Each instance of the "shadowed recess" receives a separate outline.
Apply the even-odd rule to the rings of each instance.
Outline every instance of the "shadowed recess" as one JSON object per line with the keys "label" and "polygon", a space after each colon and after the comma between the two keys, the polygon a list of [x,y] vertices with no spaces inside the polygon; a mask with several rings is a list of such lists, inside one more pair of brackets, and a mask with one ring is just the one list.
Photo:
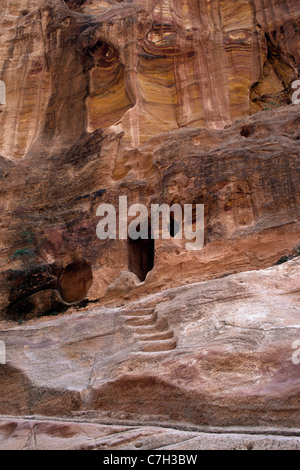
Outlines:
{"label": "shadowed recess", "polygon": [[67,302],[71,303],[79,301],[84,299],[88,292],[92,284],[93,279],[92,270],[90,264],[85,261],[81,260],[77,260],[67,266],[64,270],[60,278],[59,283],[60,290],[62,298]]}
{"label": "shadowed recess", "polygon": [[155,241],[151,238],[147,240],[140,239],[136,240],[129,239],[129,243],[128,247],[129,253],[129,267],[130,271],[137,275],[142,282],[145,281],[147,274],[152,270],[154,266],[155,250]]}

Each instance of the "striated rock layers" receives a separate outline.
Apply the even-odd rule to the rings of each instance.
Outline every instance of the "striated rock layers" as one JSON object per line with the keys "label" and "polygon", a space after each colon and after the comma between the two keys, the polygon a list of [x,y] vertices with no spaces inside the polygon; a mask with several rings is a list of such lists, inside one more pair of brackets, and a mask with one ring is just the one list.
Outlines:
{"label": "striated rock layers", "polygon": [[[299,55],[299,7],[297,1],[206,1],[188,0],[85,1],[15,2],[8,0],[2,4],[1,29],[0,77],[6,85],[6,103],[0,112],[1,242],[1,271],[0,294],[2,312],[17,316],[36,315],[63,310],[75,301],[84,299],[108,301],[133,298],[162,288],[210,279],[244,270],[268,267],[284,256],[296,254],[299,244],[299,106],[291,104],[292,82],[298,77]],[[205,248],[192,254],[185,251],[185,243],[173,239],[143,246],[116,240],[100,241],[96,236],[96,209],[100,203],[117,203],[120,195],[127,195],[129,204],[142,203],[149,207],[153,203],[205,204]]]}
{"label": "striated rock layers", "polygon": [[[226,278],[168,290],[118,308],[97,307],[93,309],[66,315],[51,321],[45,319],[33,320],[27,324],[18,326],[11,324],[2,325],[0,339],[6,343],[8,364],[0,368],[1,393],[0,412],[0,446],[19,448],[67,447],[114,448],[157,448],[167,446],[178,448],[202,448],[206,446],[225,448],[286,448],[300,448],[299,409],[300,387],[300,366],[292,359],[298,355],[291,346],[299,337],[299,321],[300,299],[299,282],[300,258],[267,270],[237,274]],[[35,421],[20,422],[20,417],[31,415]],[[42,416],[49,420],[40,422]]]}
{"label": "striated rock layers", "polygon": [[[300,209],[299,135],[300,107],[292,102],[293,82],[299,78],[300,57],[299,30],[299,0],[19,0],[2,0],[0,24],[0,80],[6,84],[6,98],[0,106],[0,318],[4,321],[0,337],[8,347],[8,364],[0,366],[1,395],[0,414],[15,416],[1,420],[0,429],[4,448],[16,428],[15,447],[31,447],[32,422],[22,422],[22,416],[34,414],[43,445],[43,435],[55,434],[60,447],[65,433],[56,433],[56,421],[42,421],[41,414],[65,420],[68,437],[78,425],[78,432],[94,435],[94,447],[105,445],[107,430],[97,427],[84,432],[84,420],[125,426],[124,431],[131,433],[129,421],[141,425],[141,434],[154,437],[144,448],[157,447],[156,432],[165,433],[162,447],[198,438],[199,426],[260,426],[261,444],[233,436],[232,446],[277,446],[264,440],[270,427],[298,442],[297,432],[285,430],[299,427],[299,367],[291,362],[292,342],[299,339]],[[143,203],[148,209],[153,204],[205,204],[205,242],[202,251],[186,251],[186,240],[175,239],[150,241],[100,240],[96,234],[98,205],[108,203],[118,207],[119,196],[128,196],[128,204]],[[184,435],[173,436],[169,428],[179,422]],[[69,439],[68,447],[86,446],[86,442]],[[65,315],[47,322],[36,317]],[[269,267],[291,260],[279,267]]]}

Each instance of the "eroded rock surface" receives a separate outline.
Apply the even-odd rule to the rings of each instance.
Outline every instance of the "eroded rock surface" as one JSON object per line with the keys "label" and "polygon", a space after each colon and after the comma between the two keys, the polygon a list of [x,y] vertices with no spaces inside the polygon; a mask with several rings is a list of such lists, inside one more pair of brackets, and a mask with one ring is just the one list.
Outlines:
{"label": "eroded rock surface", "polygon": [[[299,261],[300,245],[299,106],[291,102],[293,82],[299,78],[299,0],[65,0],[2,0],[0,24],[0,78],[6,85],[6,102],[0,105],[0,297],[1,339],[7,345],[8,363],[0,366],[1,414],[1,447],[28,448],[58,447],[75,448],[102,448],[135,445],[145,448],[192,445],[211,447],[214,437],[196,426],[241,426],[245,429],[219,439],[219,447],[299,447],[299,415],[299,366],[291,361],[293,342],[299,339]],[[134,243],[123,240],[98,240],[96,209],[102,202],[118,206],[120,195],[128,196],[128,204],[201,204],[205,205],[205,245],[199,252],[187,252],[184,240],[159,240],[149,243]],[[106,439],[114,423],[116,435],[124,425],[124,443]],[[139,432],[150,439],[140,445]],[[256,441],[246,434],[255,427]],[[34,421],[21,420],[27,415],[36,416]],[[170,427],[183,426],[178,435]],[[185,425],[195,426],[188,436]],[[157,433],[166,436],[158,443]],[[133,422],[141,431],[132,431]]]}
{"label": "eroded rock surface", "polygon": [[[196,1],[158,0],[62,2],[57,0],[14,3],[8,0],[2,5],[0,70],[7,89],[6,104],[0,114],[1,236],[1,312],[19,311],[15,307],[41,290],[49,290],[48,280],[38,286],[28,281],[28,274],[45,269],[54,281],[51,289],[56,290],[60,305],[53,304],[52,311],[63,309],[65,300],[83,300],[88,289],[88,299],[107,302],[130,299],[165,288],[211,279],[243,270],[264,268],[276,263],[281,257],[297,255],[299,243],[299,105],[291,104],[292,83],[298,77],[299,57],[299,10],[297,1]],[[205,204],[205,248],[197,253],[186,253],[185,244],[174,240],[156,242],[153,247],[128,246],[127,241],[100,241],[96,236],[96,211],[99,203],[113,203],[117,208],[119,195],[128,196],[128,203],[144,203],[148,208],[155,203]],[[92,273],[88,277],[82,272],[68,278],[62,288],[61,277],[67,268],[82,263],[91,266]],[[64,295],[71,290],[76,277],[82,279],[81,295]],[[39,309],[31,308],[31,315],[39,315]],[[148,256],[141,255],[141,250],[148,250]]]}
{"label": "eroded rock surface", "polygon": [[296,436],[299,429],[300,368],[293,361],[293,344],[299,337],[299,283],[300,261],[294,260],[277,267],[262,271],[251,272],[165,291],[119,308],[97,308],[67,315],[51,321],[32,321],[25,325],[17,326],[3,325],[0,339],[6,343],[8,363],[1,367],[1,393],[0,414],[19,416],[36,415],[93,421],[110,424],[144,424],[163,427],[174,425],[212,426],[223,428],[232,426],[255,430],[255,434],[273,434],[265,430],[272,426],[280,434],[291,433]]}
{"label": "eroded rock surface", "polygon": [[257,435],[246,434],[241,430],[232,430],[231,432],[218,434],[212,431],[208,433],[196,431],[191,432],[169,428],[144,426],[132,426],[102,425],[77,421],[61,421],[34,419],[16,419],[2,418],[0,422],[0,450],[133,450],[196,450],[300,450],[300,438],[296,430],[290,431],[290,435],[284,436],[276,434],[272,435],[272,430],[268,430],[271,435]]}

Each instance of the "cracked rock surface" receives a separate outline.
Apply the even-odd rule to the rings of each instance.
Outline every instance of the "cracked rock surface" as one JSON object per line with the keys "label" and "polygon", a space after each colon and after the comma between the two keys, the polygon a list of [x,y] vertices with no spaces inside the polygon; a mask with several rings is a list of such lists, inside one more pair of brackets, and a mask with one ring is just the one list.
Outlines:
{"label": "cracked rock surface", "polygon": [[[138,425],[140,432],[146,432],[143,425],[156,427],[149,433],[166,432],[160,428],[184,426],[204,427],[188,440],[200,446],[205,442],[222,446],[224,436],[214,441],[210,434],[202,441],[198,433],[214,427],[224,433],[228,427],[244,427],[243,433],[261,434],[258,440],[234,434],[228,441],[228,446],[277,446],[278,438],[265,437],[273,433],[287,437],[278,445],[299,446],[299,398],[300,369],[292,360],[293,352],[292,345],[299,337],[299,313],[300,309],[299,282],[300,261],[298,259],[270,269],[234,275],[226,278],[173,289],[149,296],[120,308],[95,308],[49,320],[32,320],[25,325],[13,326],[9,323],[3,323],[0,339],[7,344],[8,365],[1,367],[1,393],[0,414],[11,418],[2,418],[4,436],[11,428],[16,430],[16,438],[12,433],[12,445],[43,446],[42,440],[27,442],[32,432],[33,422],[19,423],[18,418],[29,415],[51,417],[50,424],[36,424],[51,435],[52,419],[56,418],[94,423],[91,430],[100,432],[95,423]],[[181,446],[180,439],[185,440],[185,433],[180,433],[179,441],[162,444],[155,443],[144,445],[152,447]],[[73,437],[66,441],[67,446],[88,445],[76,434],[80,444]],[[78,429],[81,434],[85,425],[73,423],[65,426]],[[167,327],[172,333],[172,347],[168,335],[162,339]],[[151,349],[140,347],[140,343],[151,344]],[[99,446],[105,446],[105,442],[100,439]],[[58,430],[58,440],[63,438]]]}
{"label": "cracked rock surface", "polygon": [[[299,0],[1,0],[0,35],[0,80],[5,83],[5,100],[0,105],[0,339],[6,346],[6,365],[0,348],[0,449],[63,449],[190,449],[194,448],[299,449],[300,421],[300,369],[299,360],[300,276],[300,106],[292,102],[293,84],[299,79],[300,63],[299,30]],[[203,250],[187,251],[185,239],[145,241],[101,240],[96,235],[98,205],[111,204],[118,209],[119,196],[128,196],[128,205],[142,203],[150,211],[152,204],[204,204],[205,238]]]}

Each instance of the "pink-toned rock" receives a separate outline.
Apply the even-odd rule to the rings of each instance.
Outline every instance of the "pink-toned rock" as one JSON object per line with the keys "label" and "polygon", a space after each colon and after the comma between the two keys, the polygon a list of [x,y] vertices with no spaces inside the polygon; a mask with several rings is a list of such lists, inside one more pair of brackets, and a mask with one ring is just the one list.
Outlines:
{"label": "pink-toned rock", "polygon": [[[146,448],[299,448],[299,371],[297,346],[299,339],[299,260],[300,246],[299,105],[292,103],[293,84],[300,76],[298,0],[74,0],[3,0],[0,22],[0,79],[6,86],[6,97],[0,105],[0,339],[6,346],[7,364],[0,366],[0,447],[5,448]],[[128,197],[128,204],[142,203],[150,210],[151,204],[205,204],[205,242],[202,251],[186,251],[186,240],[171,239],[150,241],[100,240],[96,234],[98,205],[106,202],[117,207],[121,195]]]}
{"label": "pink-toned rock", "polygon": [[299,429],[299,399],[300,369],[295,360],[297,351],[293,350],[294,343],[299,340],[299,260],[294,260],[275,268],[231,276],[226,278],[169,290],[143,298],[138,301],[119,308],[96,308],[50,320],[32,321],[20,326],[2,325],[0,338],[7,346],[7,365],[0,366],[1,393],[0,414],[13,416],[39,415],[72,419],[79,418],[91,422],[95,419],[104,424],[149,424],[162,427],[183,426],[214,426],[218,429],[231,426],[243,428],[256,434],[269,434],[272,427],[281,435],[298,435],[293,429]]}
{"label": "pink-toned rock", "polygon": [[300,438],[295,431],[286,436],[278,435],[251,435],[243,434],[242,430],[236,430],[232,429],[230,433],[217,434],[212,431],[208,433],[196,431],[177,430],[170,428],[143,426],[100,425],[95,423],[85,423],[78,420],[58,421],[38,418],[34,419],[23,419],[5,418],[0,420],[0,450],[134,450],[150,450],[154,449],[163,450],[239,450],[295,450],[300,448]]}

